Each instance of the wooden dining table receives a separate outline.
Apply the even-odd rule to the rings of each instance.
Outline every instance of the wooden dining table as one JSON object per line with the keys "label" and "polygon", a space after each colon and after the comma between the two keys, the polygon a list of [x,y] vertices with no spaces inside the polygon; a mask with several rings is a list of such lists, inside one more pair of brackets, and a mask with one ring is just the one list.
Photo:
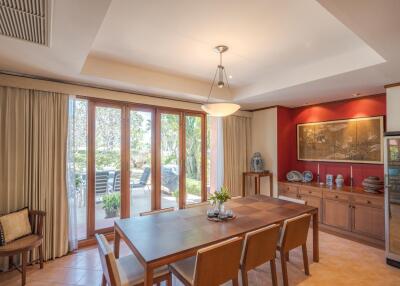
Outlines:
{"label": "wooden dining table", "polygon": [[308,213],[312,215],[313,241],[313,262],[319,262],[318,208],[299,204],[260,195],[232,199],[226,203],[226,208],[233,210],[236,218],[225,222],[217,222],[209,221],[206,216],[208,205],[203,205],[171,212],[158,213],[153,215],[115,220],[115,238],[114,245],[115,257],[119,258],[120,242],[122,238],[143,266],[145,271],[144,286],[153,285],[153,269],[195,255],[200,248],[237,236],[244,236],[247,232],[277,223],[282,224],[287,219],[303,214]]}

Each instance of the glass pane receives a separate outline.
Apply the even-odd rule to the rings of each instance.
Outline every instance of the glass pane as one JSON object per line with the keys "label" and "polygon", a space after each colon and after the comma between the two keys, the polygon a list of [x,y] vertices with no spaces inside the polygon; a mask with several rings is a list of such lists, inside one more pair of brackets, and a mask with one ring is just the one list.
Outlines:
{"label": "glass pane", "polygon": [[167,208],[171,207],[178,208],[179,206],[179,134],[179,115],[173,114],[161,114],[161,208]]}
{"label": "glass pane", "polygon": [[186,170],[186,184],[185,188],[186,192],[186,203],[189,204],[197,203],[201,202],[201,175],[202,177],[201,166],[201,117],[197,116],[185,116],[186,156],[186,160],[185,164]]}
{"label": "glass pane", "polygon": [[130,199],[130,212],[131,216],[137,216],[142,212],[151,211],[151,195],[152,191],[151,178],[151,165],[152,123],[152,116],[151,112],[139,111],[130,111],[130,173],[131,171],[130,180],[130,188],[131,192]]}
{"label": "glass pane", "polygon": [[83,239],[87,238],[87,158],[88,152],[87,154],[88,122],[88,102],[85,100],[75,100],[75,107],[73,133],[73,150],[75,169],[75,178],[77,214],[77,239]]}
{"label": "glass pane", "polygon": [[400,139],[391,138],[393,139],[388,139],[388,164],[387,168],[388,180],[389,212],[389,251],[395,254],[400,255],[400,192]]}
{"label": "glass pane", "polygon": [[95,130],[95,228],[100,229],[113,226],[114,219],[120,216],[120,202],[121,198],[120,191],[121,182],[120,177],[121,155],[121,110],[117,108],[105,107],[96,107]]}

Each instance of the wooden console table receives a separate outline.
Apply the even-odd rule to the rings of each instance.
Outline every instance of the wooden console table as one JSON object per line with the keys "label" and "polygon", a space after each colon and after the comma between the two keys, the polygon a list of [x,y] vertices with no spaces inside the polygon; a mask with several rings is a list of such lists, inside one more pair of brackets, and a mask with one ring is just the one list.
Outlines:
{"label": "wooden console table", "polygon": [[255,172],[252,171],[248,172],[243,172],[242,179],[242,196],[245,197],[245,182],[246,176],[254,177],[255,181],[255,195],[260,194],[260,181],[261,177],[269,177],[270,189],[270,197],[273,197],[273,176],[272,172],[267,171],[259,172]]}

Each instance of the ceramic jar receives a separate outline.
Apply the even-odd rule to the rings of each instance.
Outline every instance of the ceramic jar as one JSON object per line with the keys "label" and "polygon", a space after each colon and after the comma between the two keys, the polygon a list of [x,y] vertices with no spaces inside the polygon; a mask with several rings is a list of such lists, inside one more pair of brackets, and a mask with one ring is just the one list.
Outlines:
{"label": "ceramic jar", "polygon": [[343,175],[339,174],[338,174],[335,180],[337,188],[339,188],[343,187],[344,181]]}

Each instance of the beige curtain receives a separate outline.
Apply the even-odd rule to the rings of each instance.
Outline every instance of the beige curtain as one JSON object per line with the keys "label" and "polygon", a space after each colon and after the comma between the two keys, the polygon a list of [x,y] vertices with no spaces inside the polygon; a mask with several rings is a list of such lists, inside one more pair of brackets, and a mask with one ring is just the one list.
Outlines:
{"label": "beige curtain", "polygon": [[[242,187],[242,172],[249,170],[249,163],[251,156],[251,118],[247,117],[233,116],[229,116],[223,119],[223,134],[224,156],[224,184],[230,191],[232,196],[237,196],[241,195]],[[247,185],[246,190],[251,189]]]}
{"label": "beige curtain", "polygon": [[68,118],[68,96],[64,94],[6,87],[0,87],[0,199],[0,213],[7,213],[26,206],[34,210],[42,210],[46,212],[44,231],[44,254],[46,260],[62,256],[68,252],[68,222],[66,172],[66,153]]}

